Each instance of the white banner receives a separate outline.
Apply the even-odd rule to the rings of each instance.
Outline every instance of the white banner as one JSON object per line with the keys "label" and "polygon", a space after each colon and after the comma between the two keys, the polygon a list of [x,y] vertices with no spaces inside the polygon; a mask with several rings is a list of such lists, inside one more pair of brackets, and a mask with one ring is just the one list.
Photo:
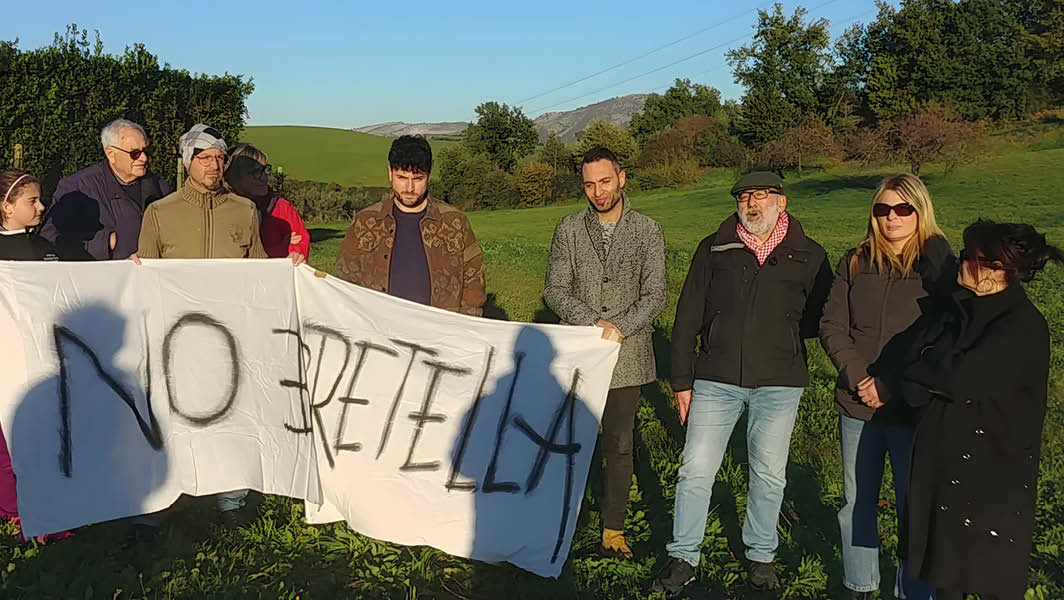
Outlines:
{"label": "white banner", "polygon": [[568,553],[619,344],[601,339],[599,329],[510,323],[469,317],[395,299],[280,260],[167,260],[89,263],[0,262],[0,417],[18,481],[19,507],[25,535],[37,535],[164,509],[182,493],[201,495],[245,488],[307,500],[307,521],[317,523],[343,519],[362,534],[403,544],[434,546],[452,554],[490,561],[507,561],[543,576],[558,576]]}

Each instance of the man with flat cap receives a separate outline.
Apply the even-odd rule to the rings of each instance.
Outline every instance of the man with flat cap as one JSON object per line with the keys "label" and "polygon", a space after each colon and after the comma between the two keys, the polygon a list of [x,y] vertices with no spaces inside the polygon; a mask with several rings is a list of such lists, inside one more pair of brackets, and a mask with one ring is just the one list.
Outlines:
{"label": "man with flat cap", "polygon": [[743,534],[750,586],[759,590],[779,587],[774,562],[778,541],[776,529],[784,492],[790,439],[800,398],[808,380],[804,339],[816,337],[823,308],[833,277],[823,248],[807,236],[798,220],[786,212],[787,202],[782,179],[773,172],[757,171],[744,175],[731,189],[737,211],[700,243],[693,258],[677,306],[671,345],[671,379],[681,422],[687,425],[686,441],[676,489],[673,538],[666,547],[670,560],[654,580],[654,589],[674,598],[694,579],[705,530],[712,488],[734,427],[745,409],[748,414],[749,493]]}

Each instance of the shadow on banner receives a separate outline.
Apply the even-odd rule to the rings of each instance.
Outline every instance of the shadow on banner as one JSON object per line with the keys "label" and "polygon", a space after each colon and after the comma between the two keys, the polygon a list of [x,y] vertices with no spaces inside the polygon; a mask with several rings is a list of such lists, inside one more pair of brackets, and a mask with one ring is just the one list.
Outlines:
{"label": "shadow on banner", "polygon": [[[581,397],[581,373],[577,368],[568,373],[563,385],[555,365],[556,351],[550,339],[536,327],[523,327],[511,349],[513,369],[499,378],[493,391],[484,390],[481,397],[462,418],[463,430],[474,434],[458,436],[450,457],[457,473],[452,473],[450,492],[474,494],[475,520],[471,556],[489,563],[509,561],[516,553],[539,558],[561,567],[568,559],[596,439],[580,438],[578,431],[598,431],[598,421]],[[486,577],[487,568],[476,565],[470,591],[475,598],[503,597],[508,590],[490,588],[510,578]]]}
{"label": "shadow on banner", "polygon": [[18,501],[23,515],[30,506],[42,507],[35,527],[49,533],[70,527],[67,515],[75,515],[81,523],[93,523],[145,512],[145,501],[165,484],[171,467],[163,448],[164,434],[151,407],[152,392],[150,368],[151,360],[144,328],[131,324],[106,306],[87,304],[63,315],[51,328],[52,347],[43,350],[57,355],[57,372],[33,383],[17,406],[8,438],[20,484]]}

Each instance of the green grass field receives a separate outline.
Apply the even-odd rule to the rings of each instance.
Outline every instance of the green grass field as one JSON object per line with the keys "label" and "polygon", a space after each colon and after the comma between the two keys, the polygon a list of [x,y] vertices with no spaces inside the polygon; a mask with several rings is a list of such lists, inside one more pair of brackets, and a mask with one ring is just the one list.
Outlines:
{"label": "green grass field", "polygon": [[[125,529],[114,523],[83,528],[73,539],[42,545],[15,545],[13,525],[4,527],[0,538],[1,596],[15,598],[504,598],[642,598],[670,537],[675,480],[683,437],[666,382],[646,387],[638,416],[636,467],[626,528],[638,560],[626,565],[590,555],[598,540],[601,481],[593,468],[569,562],[559,580],[542,579],[506,565],[488,565],[452,557],[429,548],[395,546],[352,533],[345,525],[309,526],[302,521],[302,503],[275,497],[263,498],[256,522],[234,532],[217,528],[210,498],[183,498],[162,531],[155,553],[129,553],[117,548]],[[834,370],[817,342],[810,342],[812,382],[805,394],[793,437],[787,492],[780,522],[781,544],[778,557],[784,598],[841,598],[841,562],[836,515],[843,496],[833,398]],[[939,221],[956,247],[962,227],[979,217],[1032,222],[1059,245],[1064,245],[1064,206],[1058,198],[1064,185],[1064,145],[1058,141],[1025,148],[1007,147],[1000,155],[949,173],[929,166],[924,177],[934,197]],[[1050,324],[1053,342],[1049,417],[1045,427],[1036,542],[1030,577],[1031,599],[1064,599],[1064,271],[1054,265],[1028,288]],[[540,293],[552,232],[557,219],[584,207],[574,203],[537,209],[476,213],[469,215],[485,253],[490,316],[526,322],[545,318]],[[662,222],[668,246],[669,305],[655,323],[657,348],[666,349],[678,292],[696,244],[735,208],[727,193],[733,176],[718,173],[685,190],[633,195],[633,207]],[[871,192],[887,170],[846,167],[787,180],[791,211],[836,260],[863,235]],[[745,440],[738,432],[718,477],[699,576],[705,586],[730,598],[746,596],[739,524],[746,502]],[[882,598],[891,598],[897,533],[893,508],[887,503],[880,513]],[[330,271],[347,223],[312,225],[312,265]],[[659,373],[668,373],[667,354],[658,355]],[[893,498],[887,481],[881,497]]]}
{"label": "green grass field", "polygon": [[[387,157],[391,142],[391,138],[341,129],[295,126],[252,126],[245,128],[241,141],[251,143],[266,151],[273,167],[282,166],[288,176],[297,179],[336,183],[348,186],[387,186]],[[455,142],[434,139],[431,143],[435,152]]]}

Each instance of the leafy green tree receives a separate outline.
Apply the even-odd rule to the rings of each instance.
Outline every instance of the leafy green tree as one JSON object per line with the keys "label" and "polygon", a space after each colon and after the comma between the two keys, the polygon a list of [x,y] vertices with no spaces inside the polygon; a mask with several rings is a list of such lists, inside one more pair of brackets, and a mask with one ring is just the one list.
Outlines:
{"label": "leafy green tree", "polygon": [[537,156],[538,160],[551,166],[552,176],[562,173],[567,173],[572,171],[572,153],[561,138],[558,133],[552,131],[537,152]]}
{"label": "leafy green tree", "polygon": [[478,116],[478,120],[467,128],[465,134],[465,143],[475,152],[483,153],[504,171],[512,171],[518,160],[532,152],[538,142],[538,134],[532,120],[523,114],[522,109],[493,101],[481,104],[475,109]]}
{"label": "leafy green tree", "polygon": [[868,52],[866,31],[863,25],[855,24],[844,31],[833,47],[834,65],[826,74],[824,82],[820,89],[820,104],[824,121],[837,135],[848,135],[853,133],[862,122],[870,122],[873,118],[867,107],[865,93],[870,57]]}
{"label": "leafy green tree", "polygon": [[1064,3],[1059,0],[1005,0],[1006,9],[1017,21],[1023,29],[1021,39],[1024,45],[1024,52],[1031,62],[1031,69],[1034,75],[1032,83],[1032,100],[1039,108],[1049,105],[1064,104]]}
{"label": "leafy green tree", "polygon": [[514,170],[514,182],[520,194],[520,207],[526,207],[542,206],[552,199],[552,186],[553,168],[547,163],[533,160],[521,163]]}
{"label": "leafy green tree", "polygon": [[11,163],[13,145],[20,142],[25,148],[24,168],[41,178],[47,200],[60,178],[103,159],[98,139],[101,127],[115,118],[126,117],[143,125],[156,152],[151,167],[172,179],[176,174],[177,138],[196,122],[207,122],[220,131],[227,140],[237,140],[244,126],[245,102],[254,87],[250,79],[228,74],[221,76],[196,75],[164,65],[141,45],[135,45],[118,56],[105,54],[98,35],[91,41],[88,32],[72,25],[49,46],[31,51],[21,51],[14,42],[0,42],[0,164]]}
{"label": "leafy green tree", "polygon": [[591,122],[585,130],[578,135],[577,143],[573,150],[573,163],[579,165],[587,151],[596,146],[602,146],[612,151],[617,157],[622,167],[630,166],[639,149],[638,144],[627,129],[607,121],[600,120]]}
{"label": "leafy green tree", "polygon": [[832,64],[828,22],[822,18],[807,24],[805,8],[796,8],[791,17],[784,17],[781,4],[776,4],[771,12],[758,10],[759,18],[752,44],[727,52],[727,62],[732,67],[735,81],[745,87],[742,120],[746,122],[737,127],[745,141],[760,144],[777,137],[790,127],[796,124],[802,115],[823,112],[821,88]]}
{"label": "leafy green tree", "polygon": [[870,58],[866,87],[868,106],[878,119],[893,119],[911,112],[931,101],[954,107],[965,119],[1016,117],[1026,112],[1032,82],[1035,78],[1032,62],[1025,53],[1023,37],[1024,29],[1001,0],[908,0],[897,10],[881,1],[878,19],[868,26],[867,45]]}
{"label": "leafy green tree", "polygon": [[520,200],[520,195],[514,183],[512,175],[504,171],[489,157],[484,153],[475,151],[463,142],[444,149],[437,155],[433,169],[432,193],[436,197],[465,210],[504,208],[516,205]]}
{"label": "leafy green tree", "polygon": [[692,84],[689,79],[676,79],[674,84],[662,95],[652,94],[648,97],[642,110],[631,118],[629,130],[639,143],[643,144],[653,135],[674,125],[680,118],[693,115],[703,115],[709,117],[720,118],[722,110],[720,92],[715,88],[701,84]]}
{"label": "leafy green tree", "polygon": [[741,140],[751,146],[758,147],[781,136],[788,128],[800,118],[802,112],[793,104],[788,102],[779,94],[772,90],[764,89],[755,89],[744,95],[740,117],[733,122],[732,129]]}

